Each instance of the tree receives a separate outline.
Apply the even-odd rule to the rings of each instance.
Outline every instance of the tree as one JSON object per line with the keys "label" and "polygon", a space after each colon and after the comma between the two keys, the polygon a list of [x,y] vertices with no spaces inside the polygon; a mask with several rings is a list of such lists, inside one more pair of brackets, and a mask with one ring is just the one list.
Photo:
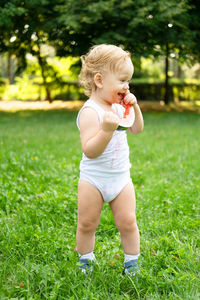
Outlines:
{"label": "tree", "polygon": [[7,53],[8,60],[7,67],[8,78],[10,82],[10,63],[11,55],[16,51],[14,46],[12,42],[13,42],[14,34],[16,29],[15,28],[12,19],[14,15],[15,15],[20,18],[24,12],[24,8],[20,8],[17,10],[15,10],[15,3],[9,2],[11,3],[7,3],[6,1],[1,1],[0,14],[1,15],[0,22],[0,52],[3,53]]}
{"label": "tree", "polygon": [[155,38],[153,42],[154,54],[156,51],[158,55],[165,55],[165,91],[164,100],[165,104],[169,104],[169,77],[168,73],[169,69],[169,60],[170,54],[178,52],[179,58],[185,53],[181,50],[185,47],[185,41],[186,39],[190,45],[191,43],[190,35],[190,31],[188,28],[189,13],[188,12],[189,6],[185,0],[177,2],[173,0],[167,1],[159,1],[154,7],[151,13],[151,20],[154,20],[153,25],[151,28],[151,35],[155,34]]}
{"label": "tree", "polygon": [[116,0],[93,1],[89,0],[68,0],[64,5],[59,8],[63,11],[57,23],[58,24],[57,31],[55,30],[50,37],[55,43],[59,55],[73,54],[78,55],[85,53],[92,44],[101,43],[112,43],[123,46],[130,51],[137,57],[153,55],[156,56],[165,55],[165,95],[164,100],[166,104],[169,102],[169,78],[168,74],[169,66],[169,57],[172,52],[178,52],[180,56],[186,58],[184,49],[190,49],[191,45],[191,31],[188,26],[190,4],[185,0],[165,0],[152,2],[147,0],[126,0],[122,1]]}
{"label": "tree", "polygon": [[49,0],[0,0],[1,5],[0,10],[0,52],[6,52],[10,55],[15,54],[18,60],[18,73],[26,67],[26,54],[29,53],[36,56],[40,65],[43,78],[43,82],[46,89],[47,98],[51,99],[50,90],[50,82],[48,82],[48,75],[51,69],[47,61],[47,57],[42,54],[41,48],[44,43],[54,45],[59,56],[64,56],[68,55],[77,56],[87,52],[89,47],[98,43],[113,43],[117,45],[121,45],[132,53],[134,57],[138,58],[142,56],[147,57],[151,55],[157,57],[161,55],[165,55],[165,103],[169,103],[169,96],[168,92],[169,80],[168,72],[169,64],[169,57],[172,53],[176,52],[180,60],[199,59],[200,47],[199,41],[200,35],[199,21],[200,5],[198,0],[161,0],[157,1],[139,0],[57,0],[53,1]]}
{"label": "tree", "polygon": [[190,33],[190,36],[187,36],[187,40],[185,37],[185,46],[182,50],[184,54],[190,61],[195,62],[199,62],[200,60],[200,24],[199,20],[200,16],[200,1],[196,0],[188,0],[189,4],[188,15],[187,14],[188,19],[187,26],[188,24],[188,29]]}
{"label": "tree", "polygon": [[56,73],[47,62],[47,56],[44,55],[41,50],[42,45],[48,43],[48,35],[55,25],[54,21],[58,13],[56,7],[59,3],[65,3],[61,0],[54,1],[46,0],[45,1],[39,0],[31,0],[33,1],[25,0],[21,1],[13,0],[9,0],[5,1],[1,1],[0,13],[1,17],[0,22],[0,53],[6,52],[10,55],[14,54],[17,57],[18,63],[17,73],[19,73],[27,67],[26,55],[29,53],[36,57],[40,66],[44,85],[46,90],[46,98],[51,102],[50,86],[50,82],[48,82],[48,74],[54,72],[56,77]]}

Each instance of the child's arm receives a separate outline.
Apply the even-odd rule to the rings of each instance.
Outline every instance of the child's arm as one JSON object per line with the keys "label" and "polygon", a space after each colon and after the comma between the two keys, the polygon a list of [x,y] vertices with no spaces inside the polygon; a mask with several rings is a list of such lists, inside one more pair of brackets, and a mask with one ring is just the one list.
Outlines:
{"label": "child's arm", "polygon": [[127,130],[133,134],[136,134],[142,132],[144,126],[143,117],[139,106],[136,102],[133,106],[135,113],[135,119],[134,123],[132,127]]}
{"label": "child's arm", "polygon": [[81,139],[82,148],[85,155],[89,158],[95,158],[102,154],[110,141],[114,132],[117,128],[119,123],[119,119],[117,115],[111,112],[106,112],[104,116],[102,121],[101,128],[100,127],[98,116],[96,112],[91,108],[85,108],[81,113],[79,120],[80,133]]}

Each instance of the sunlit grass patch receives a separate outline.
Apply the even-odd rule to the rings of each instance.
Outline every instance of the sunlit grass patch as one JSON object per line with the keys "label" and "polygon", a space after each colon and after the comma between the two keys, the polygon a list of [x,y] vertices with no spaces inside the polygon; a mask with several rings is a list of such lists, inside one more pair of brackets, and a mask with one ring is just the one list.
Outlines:
{"label": "sunlit grass patch", "polygon": [[137,280],[122,277],[123,261],[123,253],[120,243],[120,236],[116,228],[108,205],[104,205],[99,226],[97,230],[95,251],[98,263],[92,275],[86,278],[77,271],[77,253],[74,249],[76,245],[75,239],[77,216],[77,188],[81,155],[81,149],[78,131],[75,124],[76,112],[60,111],[20,111],[13,113],[0,113],[0,220],[1,224],[0,237],[0,299],[7,299],[153,299],[199,299],[199,225],[200,176],[199,153],[200,119],[198,114],[188,114],[148,113],[144,114],[145,126],[144,132],[136,136],[128,134],[132,167],[131,174],[135,186],[137,199],[137,217],[141,238],[141,269]]}

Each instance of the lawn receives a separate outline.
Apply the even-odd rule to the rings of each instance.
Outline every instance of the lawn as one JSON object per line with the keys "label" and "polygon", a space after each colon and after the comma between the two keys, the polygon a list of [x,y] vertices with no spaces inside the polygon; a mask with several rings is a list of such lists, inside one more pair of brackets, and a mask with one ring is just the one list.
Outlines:
{"label": "lawn", "polygon": [[200,299],[200,282],[199,278],[200,266],[199,238],[200,234],[199,202],[200,198],[200,115],[193,113],[144,113],[145,127],[143,133],[135,136],[128,134],[132,167],[131,174],[136,189],[137,203],[137,218],[141,236],[141,270],[136,281],[122,275],[123,263],[123,253],[120,243],[120,237],[116,228],[108,204],[104,205],[99,226],[97,231],[95,253],[99,263],[92,274],[86,277],[78,272],[77,265],[77,253],[74,249],[76,245],[75,239],[77,216],[77,187],[81,154],[79,134],[75,124],[76,112],[61,111],[34,111],[0,112],[0,264],[0,299],[89,299],[102,300],[113,299],[180,299],[195,300]]}

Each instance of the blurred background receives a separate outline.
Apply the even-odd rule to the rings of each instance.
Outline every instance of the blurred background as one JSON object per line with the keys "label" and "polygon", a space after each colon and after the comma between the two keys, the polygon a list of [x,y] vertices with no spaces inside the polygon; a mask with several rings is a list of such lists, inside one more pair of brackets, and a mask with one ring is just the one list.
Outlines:
{"label": "blurred background", "polygon": [[30,1],[0,0],[0,101],[16,100],[41,101],[47,100],[51,103],[56,100],[85,100],[86,97],[78,83],[78,75],[81,67],[80,56],[86,53],[93,44],[108,43],[119,45],[131,52],[135,70],[131,85],[131,89],[141,101],[158,101],[164,103],[186,101],[200,104],[200,2],[193,0],[158,0],[154,1],[140,0],[98,0],[94,1],[88,0],[34,0]]}

